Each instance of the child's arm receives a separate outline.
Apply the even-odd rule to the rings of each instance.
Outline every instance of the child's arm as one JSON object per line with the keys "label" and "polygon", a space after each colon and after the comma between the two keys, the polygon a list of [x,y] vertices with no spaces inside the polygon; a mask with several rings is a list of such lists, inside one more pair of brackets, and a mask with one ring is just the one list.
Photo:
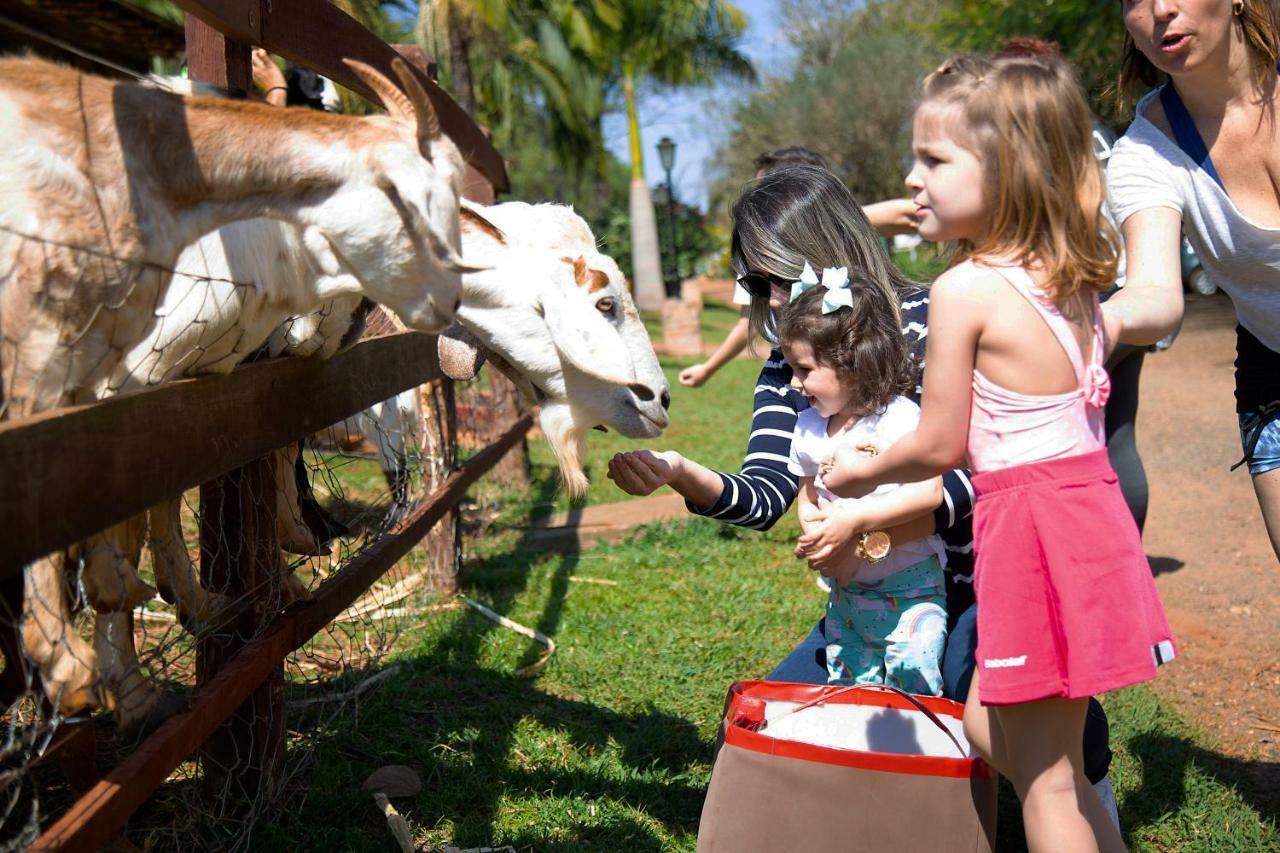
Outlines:
{"label": "child's arm", "polygon": [[[859,536],[866,531],[888,529],[895,542],[911,541],[933,533],[933,513],[942,500],[942,479],[938,477],[924,482],[905,484],[889,493],[867,497],[855,505],[829,504],[819,509],[820,516],[810,518],[822,524],[807,527],[797,543],[796,554],[808,560],[810,568],[823,569],[832,557],[855,545]],[[926,517],[930,523],[924,526],[912,523]]]}
{"label": "child's arm", "polygon": [[822,515],[819,506],[813,477],[800,477],[799,487],[796,499],[797,517],[800,523],[803,535],[808,535],[821,529]]}
{"label": "child's arm", "polygon": [[890,482],[908,483],[934,478],[958,466],[965,455],[971,400],[972,379],[978,343],[990,303],[987,291],[991,279],[983,275],[953,275],[954,270],[941,276],[930,290],[930,319],[921,420],[918,428],[890,446],[885,452],[868,459],[849,447],[836,450],[834,469],[823,479],[828,488],[839,496],[858,497],[869,493],[880,484]]}
{"label": "child's arm", "polygon": [[705,362],[690,366],[679,373],[678,378],[682,385],[695,388],[699,387],[712,377],[718,370],[741,353],[746,346],[749,329],[747,310],[745,307],[740,318],[731,329],[723,342]]}

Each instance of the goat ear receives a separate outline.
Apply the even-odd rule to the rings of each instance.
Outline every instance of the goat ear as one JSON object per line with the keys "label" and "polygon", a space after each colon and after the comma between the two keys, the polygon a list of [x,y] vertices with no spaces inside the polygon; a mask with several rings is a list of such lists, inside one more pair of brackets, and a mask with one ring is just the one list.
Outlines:
{"label": "goat ear", "polygon": [[474,379],[484,362],[488,351],[484,346],[461,325],[455,323],[439,335],[437,348],[440,365],[443,373],[450,379],[464,381]]}
{"label": "goat ear", "polygon": [[480,212],[472,207],[464,204],[459,207],[460,224],[464,240],[482,241],[494,247],[507,245],[506,235]]}
{"label": "goat ear", "polygon": [[[343,62],[376,94],[384,107],[391,116],[409,121],[415,118],[415,110],[414,105],[404,92],[377,70],[362,62],[344,57]],[[393,59],[393,70],[396,63],[402,61]]]}

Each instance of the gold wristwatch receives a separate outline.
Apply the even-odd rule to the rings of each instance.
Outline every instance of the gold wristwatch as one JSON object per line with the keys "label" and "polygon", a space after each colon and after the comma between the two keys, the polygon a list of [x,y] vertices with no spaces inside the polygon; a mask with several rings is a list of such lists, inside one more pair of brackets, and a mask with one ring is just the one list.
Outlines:
{"label": "gold wristwatch", "polygon": [[857,549],[860,555],[869,563],[873,564],[881,562],[889,555],[892,545],[892,538],[887,530],[872,530],[863,532],[860,537]]}

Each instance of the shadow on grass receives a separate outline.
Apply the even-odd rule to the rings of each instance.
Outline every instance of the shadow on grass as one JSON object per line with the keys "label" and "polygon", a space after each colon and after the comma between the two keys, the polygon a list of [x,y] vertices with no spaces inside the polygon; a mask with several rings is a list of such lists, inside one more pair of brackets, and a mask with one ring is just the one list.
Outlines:
{"label": "shadow on grass", "polygon": [[[513,678],[510,671],[486,669],[477,664],[489,633],[503,629],[471,611],[450,633],[433,642],[429,651],[401,659],[402,669],[362,703],[358,716],[336,718],[315,746],[321,753],[333,749],[347,759],[329,770],[343,778],[334,788],[334,807],[341,808],[336,791],[356,786],[379,763],[406,763],[421,773],[425,791],[416,801],[399,804],[418,826],[452,825],[449,843],[462,848],[490,845],[498,838],[523,850],[660,849],[664,842],[658,822],[676,834],[695,831],[704,793],[701,782],[689,782],[690,766],[711,751],[690,720],[660,712],[620,713],[574,697],[548,694],[535,682]],[[511,552],[479,562],[468,574],[470,594],[501,614],[508,614],[527,589],[531,566],[548,558],[532,545],[531,533]],[[557,633],[580,553],[575,548],[555,555],[543,609],[531,626],[549,636]],[[381,841],[377,815],[371,808],[368,815],[354,817],[364,831]],[[539,817],[512,828],[503,816],[527,806]],[[530,665],[544,650],[532,640],[516,666]],[[533,509],[550,500],[553,483],[542,482]],[[573,762],[554,754],[560,749],[578,754]],[[598,816],[594,808],[583,803],[606,801]],[[330,787],[324,779],[315,779],[316,788]],[[328,811],[318,803],[307,810]]]}
{"label": "shadow on grass", "polygon": [[1157,823],[1166,816],[1188,808],[1188,788],[1195,768],[1236,792],[1264,821],[1280,826],[1280,763],[1236,759],[1203,749],[1183,737],[1146,732],[1137,735],[1128,741],[1127,748],[1141,764],[1141,787],[1125,798],[1121,812],[1122,826],[1129,830]]}

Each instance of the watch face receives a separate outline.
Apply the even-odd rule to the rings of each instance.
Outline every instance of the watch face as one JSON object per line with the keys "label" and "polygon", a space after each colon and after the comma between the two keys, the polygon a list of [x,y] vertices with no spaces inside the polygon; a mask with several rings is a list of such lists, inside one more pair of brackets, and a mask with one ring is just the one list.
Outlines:
{"label": "watch face", "polygon": [[875,562],[882,560],[889,555],[891,544],[891,538],[885,530],[876,530],[867,533],[863,542],[863,550],[868,561]]}

